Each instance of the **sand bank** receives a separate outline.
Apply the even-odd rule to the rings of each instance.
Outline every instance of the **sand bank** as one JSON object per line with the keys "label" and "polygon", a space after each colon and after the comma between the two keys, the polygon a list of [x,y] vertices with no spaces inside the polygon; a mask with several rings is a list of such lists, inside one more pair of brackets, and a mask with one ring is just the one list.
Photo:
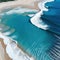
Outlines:
{"label": "sand bank", "polygon": [[36,9],[40,9],[38,7],[38,2],[35,1],[34,3],[34,0],[21,0],[23,1],[20,0],[18,1],[14,1],[4,2],[0,3],[0,12],[5,9],[12,8],[14,8],[20,6],[28,8]]}
{"label": "sand bank", "polygon": [[6,52],[6,45],[4,44],[3,39],[0,38],[0,60],[12,60],[8,55]]}

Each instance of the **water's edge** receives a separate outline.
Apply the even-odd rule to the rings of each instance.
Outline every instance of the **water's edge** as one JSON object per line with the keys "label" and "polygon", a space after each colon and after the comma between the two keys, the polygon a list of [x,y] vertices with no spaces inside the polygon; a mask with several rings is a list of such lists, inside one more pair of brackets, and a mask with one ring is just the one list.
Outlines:
{"label": "water's edge", "polygon": [[[17,42],[13,40],[9,37],[5,36],[4,34],[0,32],[0,38],[3,38],[3,41],[6,46],[6,51],[8,55],[12,60],[17,60],[17,59],[21,60],[19,59],[24,60],[35,60],[35,59],[24,51],[22,51],[24,50],[20,48]],[[16,58],[15,59],[15,57],[16,57]]]}

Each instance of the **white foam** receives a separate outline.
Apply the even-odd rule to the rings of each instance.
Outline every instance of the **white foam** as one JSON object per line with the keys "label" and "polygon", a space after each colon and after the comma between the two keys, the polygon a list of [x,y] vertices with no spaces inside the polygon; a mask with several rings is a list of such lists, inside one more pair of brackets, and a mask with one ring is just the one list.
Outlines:
{"label": "white foam", "polygon": [[2,36],[4,35],[0,32],[0,38],[3,38],[4,40],[4,44],[7,45],[10,41],[6,36]]}
{"label": "white foam", "polygon": [[35,16],[31,18],[31,23],[39,28],[41,28],[45,30],[49,29],[48,28],[48,25],[43,22],[40,18],[40,16],[41,12],[38,12]]}
{"label": "white foam", "polygon": [[34,17],[31,18],[31,23],[39,28],[46,30],[47,30],[49,26],[45,23],[43,21],[40,17],[41,17],[42,14],[43,16],[43,11],[48,11],[47,7],[46,9],[45,7],[46,6],[44,6],[46,2],[55,1],[53,0],[39,0],[42,2],[38,3],[38,7],[42,10],[41,11],[37,13]]}
{"label": "white foam", "polygon": [[12,29],[6,32],[3,32],[4,35],[9,35],[15,32],[15,29]]}
{"label": "white foam", "polygon": [[13,9],[5,13],[9,15],[10,14],[16,13],[20,14],[26,12],[35,12],[33,11],[37,12],[38,10],[25,8],[20,7]]}
{"label": "white foam", "polygon": [[43,10],[48,11],[47,7],[46,9],[45,7],[45,3],[48,2],[55,1],[53,0],[40,0],[40,3],[38,3],[38,7],[43,11]]}
{"label": "white foam", "polygon": [[29,56],[24,52],[17,46],[16,42],[9,37],[5,36],[4,34],[0,33],[0,38],[3,38],[4,40],[5,45],[6,43],[6,51],[9,56],[12,60],[34,60],[34,58]]}
{"label": "white foam", "polygon": [[0,15],[0,16],[4,16],[5,14],[8,15],[16,13],[17,14],[21,14],[25,13],[32,12],[32,14],[27,14],[27,16],[31,17],[35,14],[33,12],[37,13],[39,10],[26,8],[18,7],[14,9],[12,9],[6,12],[2,12]]}

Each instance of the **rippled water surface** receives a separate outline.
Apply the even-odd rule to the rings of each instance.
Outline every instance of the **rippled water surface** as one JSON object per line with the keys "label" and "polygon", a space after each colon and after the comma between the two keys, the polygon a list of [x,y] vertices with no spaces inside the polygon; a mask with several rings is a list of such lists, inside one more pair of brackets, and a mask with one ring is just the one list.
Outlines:
{"label": "rippled water surface", "polygon": [[[54,47],[52,46],[55,46],[55,43],[57,40],[55,36],[47,31],[45,31],[41,29],[38,28],[31,23],[30,20],[31,17],[28,16],[23,14],[18,14],[12,13],[14,14],[6,15],[2,15],[4,16],[0,19],[2,19],[2,23],[0,23],[6,25],[4,26],[8,26],[10,27],[6,30],[2,32],[4,33],[5,32],[9,32],[12,34],[8,35],[8,36],[16,40],[18,43],[24,50],[25,51],[31,55],[37,60],[46,60],[44,59],[48,60],[51,60],[50,54],[52,57],[52,53],[49,53],[53,50],[50,50]],[[16,37],[13,37],[14,36]],[[54,57],[54,54],[53,55]]]}

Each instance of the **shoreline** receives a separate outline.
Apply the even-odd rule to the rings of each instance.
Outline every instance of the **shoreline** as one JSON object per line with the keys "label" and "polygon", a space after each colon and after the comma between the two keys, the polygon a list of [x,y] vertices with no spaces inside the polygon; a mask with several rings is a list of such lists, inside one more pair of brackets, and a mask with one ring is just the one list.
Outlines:
{"label": "shoreline", "polygon": [[[22,7],[25,8],[23,7],[33,9],[40,10],[38,7],[38,2],[25,1],[7,1],[9,2],[4,2],[0,3],[0,12],[5,9],[9,9],[18,7]],[[26,4],[26,2],[27,2],[27,3]],[[23,5],[23,3],[24,3],[24,4]]]}
{"label": "shoreline", "polygon": [[[1,50],[5,50],[4,51],[3,55],[2,53],[3,57],[1,56],[0,55],[0,60],[12,60],[8,55],[6,52],[6,46],[3,42],[3,40],[4,39],[0,38],[0,43],[1,47],[0,48],[4,48]],[[2,52],[0,49],[0,54]]]}
{"label": "shoreline", "polygon": [[[14,40],[11,39],[12,39],[6,36],[5,36],[2,33],[0,33],[0,40],[2,42],[2,45],[5,46],[3,47],[5,52],[5,57],[6,57],[6,60],[11,60],[12,59],[12,60],[17,60],[18,59],[20,60],[21,59],[21,60],[25,60],[26,59],[26,60],[36,60],[30,55],[21,48],[20,48],[20,46],[18,45],[18,43],[16,43]],[[12,51],[15,51],[12,53]],[[14,54],[16,54],[14,55]],[[19,59],[19,58],[21,58]],[[12,50],[11,49],[12,49]],[[16,58],[15,57],[16,57]]]}

